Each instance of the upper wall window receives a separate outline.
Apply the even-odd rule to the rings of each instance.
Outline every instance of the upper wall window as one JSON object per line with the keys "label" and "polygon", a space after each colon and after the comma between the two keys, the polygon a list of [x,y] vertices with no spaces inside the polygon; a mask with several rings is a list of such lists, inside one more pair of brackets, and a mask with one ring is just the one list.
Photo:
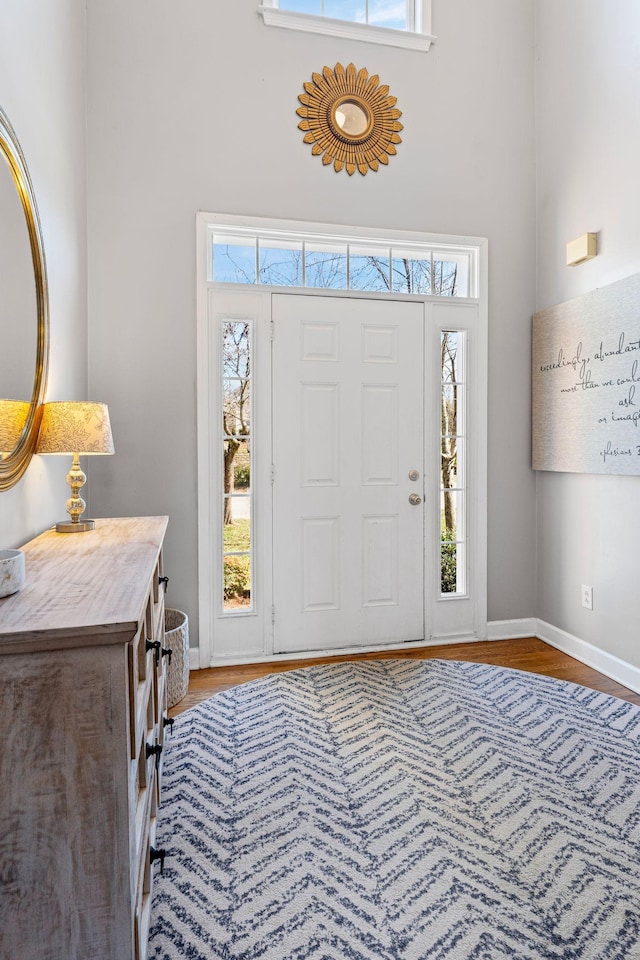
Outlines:
{"label": "upper wall window", "polygon": [[320,33],[427,51],[435,38],[431,34],[431,0],[264,0],[258,9],[267,25],[285,27],[309,32]]}

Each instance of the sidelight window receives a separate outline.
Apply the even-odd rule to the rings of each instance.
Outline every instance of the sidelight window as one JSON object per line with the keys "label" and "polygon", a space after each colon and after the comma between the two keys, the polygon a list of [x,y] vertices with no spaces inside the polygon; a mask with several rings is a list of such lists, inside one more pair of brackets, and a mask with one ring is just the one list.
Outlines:
{"label": "sidelight window", "polygon": [[252,493],[251,476],[252,457],[251,453],[252,433],[251,325],[248,320],[223,320],[221,329],[222,349],[222,470],[223,474],[222,501],[223,608],[225,612],[250,612],[253,605],[252,579],[253,567]]}
{"label": "sidelight window", "polygon": [[440,588],[441,596],[461,595],[467,592],[466,552],[467,546],[466,458],[465,369],[465,334],[461,331],[442,331],[440,339],[441,352],[440,359],[441,366],[440,489]]}

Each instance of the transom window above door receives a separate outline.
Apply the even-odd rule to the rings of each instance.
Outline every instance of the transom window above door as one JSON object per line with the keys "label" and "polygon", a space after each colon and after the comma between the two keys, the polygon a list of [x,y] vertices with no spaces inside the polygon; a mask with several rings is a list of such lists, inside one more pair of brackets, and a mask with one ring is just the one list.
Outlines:
{"label": "transom window above door", "polygon": [[472,250],[433,247],[425,244],[400,243],[396,246],[348,238],[306,237],[276,233],[260,235],[222,226],[210,232],[210,280],[220,283],[293,287],[446,297],[475,297],[477,293],[477,252]]}
{"label": "transom window above door", "polygon": [[287,27],[308,32],[321,33],[416,49],[428,50],[435,37],[431,36],[431,0],[265,0],[258,8],[266,25]]}

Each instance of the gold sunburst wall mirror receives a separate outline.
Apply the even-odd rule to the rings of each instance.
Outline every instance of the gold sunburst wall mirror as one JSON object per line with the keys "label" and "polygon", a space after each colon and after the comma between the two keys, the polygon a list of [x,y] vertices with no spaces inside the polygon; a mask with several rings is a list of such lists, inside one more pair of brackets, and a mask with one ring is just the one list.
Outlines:
{"label": "gold sunburst wall mirror", "polygon": [[305,132],[304,142],[312,145],[312,155],[321,156],[324,165],[332,164],[336,173],[345,169],[350,176],[357,170],[364,176],[369,170],[377,171],[380,164],[387,165],[391,156],[396,155],[396,145],[402,142],[399,133],[404,127],[399,121],[402,113],[396,106],[397,98],[389,95],[389,86],[380,84],[379,75],[370,75],[364,67],[358,71],[352,62],[345,68],[337,62],[333,69],[325,65],[321,73],[313,73],[311,82],[304,82],[304,92],[297,97],[302,105],[295,111],[302,118],[297,127]]}

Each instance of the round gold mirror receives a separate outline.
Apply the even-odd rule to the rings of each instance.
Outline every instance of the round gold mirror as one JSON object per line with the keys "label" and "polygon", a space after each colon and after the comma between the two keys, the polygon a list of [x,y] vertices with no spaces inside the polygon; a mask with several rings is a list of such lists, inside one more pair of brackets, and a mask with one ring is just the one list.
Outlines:
{"label": "round gold mirror", "polygon": [[11,488],[27,469],[36,444],[41,410],[46,384],[49,348],[48,292],[42,234],[34,193],[25,159],[15,133],[6,115],[0,108],[0,290],[0,334],[3,347],[0,353],[0,490]]}
{"label": "round gold mirror", "polygon": [[332,106],[330,114],[331,123],[337,136],[354,143],[360,142],[367,138],[373,127],[373,114],[366,102],[352,95],[339,98]]}
{"label": "round gold mirror", "polygon": [[333,164],[336,173],[345,169],[350,176],[357,170],[364,176],[369,170],[377,171],[380,164],[387,165],[390,157],[396,154],[396,145],[402,142],[399,132],[404,128],[399,121],[402,112],[396,107],[397,99],[389,94],[389,87],[381,84],[377,75],[370,76],[366,69],[357,70],[353,64],[344,67],[338,62],[333,69],[325,65],[321,73],[313,73],[311,82],[304,82],[304,93],[297,96],[301,104],[296,111],[301,120],[297,126],[305,132],[304,142],[311,145],[311,154],[322,155],[323,165]]}

